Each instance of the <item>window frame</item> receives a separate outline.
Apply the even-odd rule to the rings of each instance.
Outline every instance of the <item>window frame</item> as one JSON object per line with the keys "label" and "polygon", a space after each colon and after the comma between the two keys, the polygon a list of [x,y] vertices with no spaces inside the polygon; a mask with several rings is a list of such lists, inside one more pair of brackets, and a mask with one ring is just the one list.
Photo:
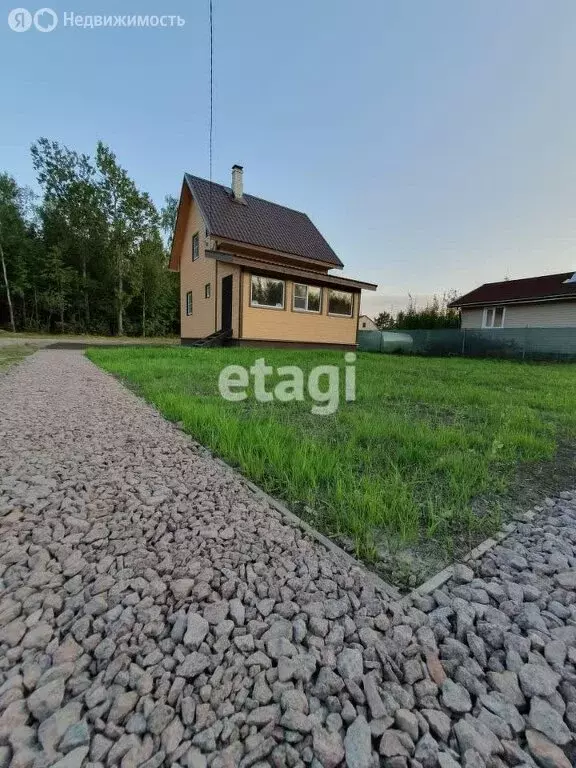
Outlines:
{"label": "window frame", "polygon": [[204,287],[204,295],[205,299],[210,299],[211,297],[211,283],[206,283]]}
{"label": "window frame", "polygon": [[[493,305],[495,306],[484,307],[482,317],[482,329],[497,330],[505,327],[506,307],[505,305],[501,306]],[[502,310],[502,319],[500,325],[494,325],[497,310]],[[489,314],[491,317],[491,323],[488,322]]]}
{"label": "window frame", "polygon": [[199,232],[197,232],[192,235],[192,260],[193,262],[199,259],[200,255],[199,240]]}
{"label": "window frame", "polygon": [[[280,278],[276,278],[252,273],[250,275],[250,307],[260,309],[285,310],[286,306],[286,281]],[[282,286],[282,306],[260,304],[260,303],[254,301],[253,296],[254,278],[262,280],[271,280],[280,283]]]}
{"label": "window frame", "polygon": [[[321,314],[323,306],[323,290],[321,286],[318,286],[302,283],[293,282],[292,301],[292,311],[316,314]],[[309,295],[309,289],[311,288],[319,290],[320,294],[320,304],[318,309],[309,309],[308,303]],[[296,293],[296,286],[306,287],[306,298],[305,296],[306,308],[295,307]]]}
{"label": "window frame", "polygon": [[[354,292],[337,289],[333,288],[328,288],[327,308],[327,312],[328,316],[344,318],[353,318],[355,309]],[[348,294],[351,298],[351,310],[349,314],[345,314],[336,312],[330,312],[330,293],[339,293]]]}
{"label": "window frame", "polygon": [[185,308],[186,316],[192,316],[193,312],[193,306],[192,291],[187,291],[185,297]]}

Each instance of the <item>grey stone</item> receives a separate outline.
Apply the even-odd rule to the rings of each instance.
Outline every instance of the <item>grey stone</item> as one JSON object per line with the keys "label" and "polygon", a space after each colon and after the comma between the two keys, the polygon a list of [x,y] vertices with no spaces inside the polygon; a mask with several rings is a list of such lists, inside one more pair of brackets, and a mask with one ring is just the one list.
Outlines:
{"label": "grey stone", "polygon": [[[203,615],[204,619],[211,625],[218,625],[227,618],[229,610],[229,605],[228,601],[223,600],[208,605],[204,608]],[[202,633],[201,625],[198,625],[198,636]],[[190,618],[188,624],[188,632],[190,627]],[[186,635],[184,641],[186,644]]]}
{"label": "grey stone", "polygon": [[293,709],[287,709],[282,716],[280,722],[281,726],[290,730],[305,734],[311,732],[314,720],[300,711]]}
{"label": "grey stone", "polygon": [[278,659],[283,656],[288,657],[292,657],[296,655],[297,651],[294,645],[285,637],[271,637],[267,643],[267,654],[273,659]]}
{"label": "grey stone", "polygon": [[502,672],[488,672],[487,677],[488,683],[497,691],[501,694],[516,707],[523,707],[525,703],[525,698],[521,691],[516,673],[508,671]]}
{"label": "grey stone", "polygon": [[186,678],[194,678],[196,677],[210,667],[211,661],[209,657],[201,653],[194,651],[186,656],[183,662],[177,667],[176,672],[179,676]]}
{"label": "grey stone", "polygon": [[529,697],[538,696],[546,697],[552,695],[556,689],[560,681],[560,676],[548,667],[538,664],[529,664],[523,666],[518,675],[521,688],[524,694]]}
{"label": "grey stone", "polygon": [[52,636],[53,632],[52,627],[46,622],[39,622],[27,632],[22,641],[22,647],[28,649],[32,648],[37,649],[45,649]]}
{"label": "grey stone", "polygon": [[532,728],[542,733],[551,741],[555,744],[562,746],[569,743],[571,739],[570,731],[564,722],[561,715],[546,701],[539,697],[534,697],[531,701],[529,716],[529,722]]}
{"label": "grey stone", "polygon": [[438,745],[434,738],[429,733],[425,733],[416,745],[416,748],[414,754],[414,759],[420,763],[425,768],[433,768],[437,765]]}
{"label": "grey stone", "polygon": [[185,757],[181,759],[182,765],[186,766],[186,768],[206,768],[207,764],[207,758],[198,749],[194,747],[190,747],[190,749],[186,752]]}
{"label": "grey stone", "polygon": [[546,644],[544,651],[546,660],[551,664],[561,668],[566,660],[567,652],[567,648],[565,643],[561,640],[553,640]]}
{"label": "grey stone", "polygon": [[[481,755],[486,761],[495,749],[495,745],[493,740],[487,740],[484,733],[478,727],[478,723],[473,723],[468,720],[461,719],[454,724],[453,730],[459,745],[461,753],[465,752],[469,749],[473,749]],[[496,737],[494,738],[498,744]]]}
{"label": "grey stone", "polygon": [[525,727],[524,719],[516,707],[512,704],[501,694],[497,692],[492,692],[480,697],[480,702],[490,711],[499,717],[512,728],[515,733],[521,733]]}
{"label": "grey stone", "polygon": [[413,741],[416,742],[418,738],[419,730],[418,719],[414,713],[407,709],[398,709],[394,714],[394,719],[397,727],[408,734]]}
{"label": "grey stone", "polygon": [[181,742],[184,734],[184,726],[177,714],[166,727],[161,734],[161,744],[167,755],[171,755],[177,749]]}
{"label": "grey stone", "polygon": [[327,667],[322,667],[319,672],[316,682],[315,689],[316,694],[319,698],[324,699],[329,696],[338,694],[344,687],[344,682],[340,676]]}
{"label": "grey stone", "polygon": [[512,739],[513,737],[512,731],[510,727],[503,719],[486,708],[482,708],[477,716],[479,721],[487,727],[500,739]]}
{"label": "grey stone", "polygon": [[576,568],[571,570],[570,570],[557,574],[555,578],[559,586],[565,589],[572,591],[576,590]]}
{"label": "grey stone", "polygon": [[460,768],[460,763],[455,760],[449,753],[445,752],[439,752],[437,757],[440,768]]}
{"label": "grey stone", "polygon": [[295,710],[308,715],[309,707],[308,699],[304,692],[293,688],[289,688],[282,691],[280,699],[281,706],[284,711],[290,710]]}
{"label": "grey stone", "polygon": [[363,674],[363,661],[362,654],[358,649],[346,648],[340,652],[337,658],[337,668],[339,673],[343,680],[351,680],[358,683],[362,680]]}
{"label": "grey stone", "polygon": [[31,713],[37,720],[42,721],[48,718],[59,708],[63,700],[65,687],[63,679],[60,678],[52,682],[35,690],[28,698],[26,702]]}
{"label": "grey stone", "polygon": [[80,746],[71,751],[64,757],[52,764],[52,768],[80,768],[82,765],[84,760],[87,755],[89,750],[89,746]]}
{"label": "grey stone", "polygon": [[251,711],[248,715],[246,721],[250,725],[254,725],[261,726],[266,725],[271,722],[278,722],[280,718],[280,709],[278,705],[275,704],[271,705],[259,707]]}
{"label": "grey stone", "polygon": [[92,762],[102,762],[110,750],[113,744],[112,740],[99,733],[96,733],[91,741],[89,754]]}
{"label": "grey stone", "polygon": [[463,756],[462,764],[463,768],[486,768],[486,762],[478,752],[474,749],[468,749]]}
{"label": "grey stone", "polygon": [[538,764],[543,768],[572,768],[570,762],[563,751],[557,746],[551,742],[543,735],[537,731],[527,730],[526,733],[528,748]]}
{"label": "grey stone", "polygon": [[80,721],[69,726],[67,729],[58,746],[60,752],[66,753],[78,747],[89,745],[90,741],[90,732],[86,721]]}
{"label": "grey stone", "polygon": [[442,686],[441,698],[443,703],[446,707],[454,712],[461,714],[472,710],[472,704],[470,696],[467,690],[461,685],[447,678]]}
{"label": "grey stone", "polygon": [[204,617],[197,613],[192,612],[188,614],[186,631],[183,640],[184,645],[197,650],[204,641],[209,631],[209,623]]}
{"label": "grey stone", "polygon": [[414,745],[408,735],[401,731],[390,729],[385,731],[380,741],[379,750],[380,755],[387,758],[398,756],[402,756],[409,757],[414,750]]}
{"label": "grey stone", "polygon": [[231,617],[238,626],[243,626],[245,621],[245,609],[243,603],[237,597],[229,601],[229,613]]}
{"label": "grey stone", "polygon": [[474,573],[472,569],[468,566],[462,563],[458,563],[453,566],[452,578],[455,582],[459,584],[463,584],[468,583],[472,581],[474,577]]}
{"label": "grey stone", "polygon": [[122,723],[130,713],[134,710],[139,698],[139,694],[135,691],[121,692],[114,700],[108,716],[109,722],[116,723]]}
{"label": "grey stone", "polygon": [[188,598],[192,591],[194,586],[194,580],[189,578],[181,578],[171,581],[170,588],[176,600],[179,601]]}
{"label": "grey stone", "polygon": [[144,734],[147,730],[147,722],[145,716],[141,713],[132,713],[128,718],[125,725],[125,728],[128,733]]}
{"label": "grey stone", "polygon": [[371,732],[367,722],[363,716],[358,716],[349,726],[346,732],[344,743],[346,765],[350,768],[370,768],[371,764],[372,751],[371,746]]}
{"label": "grey stone", "polygon": [[373,719],[378,719],[390,713],[384,704],[378,690],[376,677],[374,673],[371,673],[363,677],[363,685],[364,691],[372,717]]}
{"label": "grey stone", "polygon": [[445,742],[447,742],[449,737],[451,726],[450,717],[440,710],[432,709],[426,709],[421,711],[428,723],[433,734]]}
{"label": "grey stone", "polygon": [[56,711],[39,725],[38,730],[38,740],[45,752],[50,754],[55,752],[60,741],[69,728],[79,721],[82,711],[82,704],[78,701],[73,701]]}
{"label": "grey stone", "polygon": [[315,756],[325,768],[335,768],[344,759],[345,753],[343,742],[339,733],[330,733],[320,726],[316,726],[312,732],[312,748]]}
{"label": "grey stone", "polygon": [[156,735],[160,735],[173,719],[175,714],[174,709],[168,705],[161,702],[156,704],[148,717],[148,728],[151,733]]}

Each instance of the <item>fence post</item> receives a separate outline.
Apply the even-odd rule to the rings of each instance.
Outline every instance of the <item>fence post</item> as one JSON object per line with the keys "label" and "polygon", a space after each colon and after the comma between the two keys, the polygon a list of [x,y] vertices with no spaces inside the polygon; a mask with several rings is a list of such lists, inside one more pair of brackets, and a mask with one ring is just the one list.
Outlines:
{"label": "fence post", "polygon": [[522,360],[524,363],[526,355],[526,350],[528,331],[528,326],[525,327],[522,354]]}
{"label": "fence post", "polygon": [[462,341],[461,352],[461,356],[464,356],[465,352],[466,331],[466,328],[462,328],[464,329],[461,329],[462,333]]}

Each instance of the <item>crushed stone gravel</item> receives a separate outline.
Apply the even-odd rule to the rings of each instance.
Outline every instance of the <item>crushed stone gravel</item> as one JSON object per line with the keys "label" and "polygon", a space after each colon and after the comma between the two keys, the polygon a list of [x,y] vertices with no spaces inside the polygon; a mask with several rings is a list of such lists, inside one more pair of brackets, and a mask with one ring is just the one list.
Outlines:
{"label": "crushed stone gravel", "polygon": [[226,768],[233,766],[396,768],[507,768],[570,768],[576,761],[576,495],[568,491],[546,501],[530,523],[518,522],[512,535],[477,561],[455,569],[453,579],[432,593],[397,602],[377,592],[361,567],[353,567],[288,523],[233,472],[223,468],[151,408],[75,351],[44,350],[33,355],[0,379],[0,768],[173,766]]}

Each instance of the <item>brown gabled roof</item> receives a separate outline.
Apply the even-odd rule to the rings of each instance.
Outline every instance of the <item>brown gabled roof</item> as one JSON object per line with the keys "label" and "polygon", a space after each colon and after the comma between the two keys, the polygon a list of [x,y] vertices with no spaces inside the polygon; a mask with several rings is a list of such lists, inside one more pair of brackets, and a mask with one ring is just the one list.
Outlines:
{"label": "brown gabled roof", "polygon": [[306,214],[248,194],[244,194],[242,203],[235,201],[230,188],[186,173],[185,181],[193,197],[199,206],[211,236],[274,250],[339,267],[344,265]]}
{"label": "brown gabled roof", "polygon": [[576,298],[576,282],[566,283],[576,273],[572,272],[490,283],[485,284],[451,302],[448,307],[459,307],[477,305],[532,302],[542,300]]}

